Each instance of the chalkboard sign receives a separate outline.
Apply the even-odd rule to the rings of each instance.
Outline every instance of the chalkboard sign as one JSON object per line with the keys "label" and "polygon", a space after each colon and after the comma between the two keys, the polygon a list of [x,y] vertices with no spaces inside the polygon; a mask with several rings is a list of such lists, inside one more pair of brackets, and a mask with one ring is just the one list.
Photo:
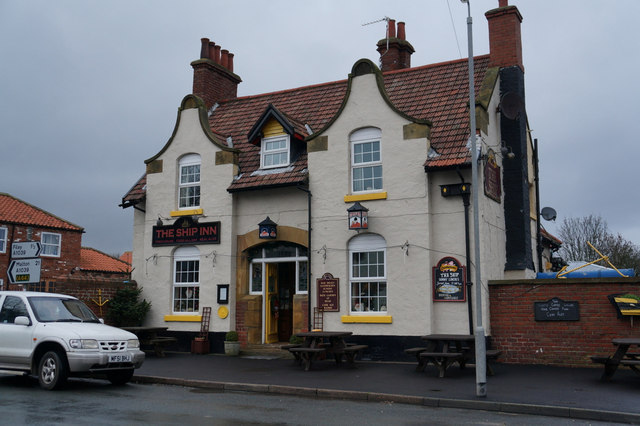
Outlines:
{"label": "chalkboard sign", "polygon": [[465,289],[466,285],[465,278],[465,269],[454,257],[445,257],[438,262],[437,266],[433,268],[433,301],[454,301],[463,302],[467,299]]}
{"label": "chalkboard sign", "polygon": [[579,321],[579,305],[577,301],[567,301],[557,298],[553,298],[545,302],[534,302],[534,312],[536,321]]}

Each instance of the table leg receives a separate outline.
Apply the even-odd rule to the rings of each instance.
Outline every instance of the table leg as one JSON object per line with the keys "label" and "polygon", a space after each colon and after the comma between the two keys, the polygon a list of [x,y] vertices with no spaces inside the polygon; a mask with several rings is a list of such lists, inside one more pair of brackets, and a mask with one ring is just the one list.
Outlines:
{"label": "table leg", "polygon": [[625,344],[619,344],[613,356],[605,362],[604,367],[604,372],[602,376],[602,380],[610,380],[616,371],[619,365],[619,363],[624,357],[630,346]]}

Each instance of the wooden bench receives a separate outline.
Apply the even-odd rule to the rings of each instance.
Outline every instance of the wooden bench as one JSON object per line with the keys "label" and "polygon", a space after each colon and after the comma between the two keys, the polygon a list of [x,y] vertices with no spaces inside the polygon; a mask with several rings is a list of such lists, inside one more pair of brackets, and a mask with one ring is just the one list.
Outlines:
{"label": "wooden bench", "polygon": [[432,362],[438,369],[440,378],[444,377],[446,369],[454,363],[458,362],[462,369],[466,362],[466,358],[465,354],[457,352],[427,352],[425,351],[420,353],[421,359],[424,359],[425,367],[428,362]]}
{"label": "wooden bench", "polygon": [[354,367],[355,358],[359,352],[368,348],[368,345],[348,344],[343,350],[344,355],[348,362],[349,366]]}
{"label": "wooden bench", "polygon": [[491,363],[499,358],[502,353],[502,351],[493,349],[490,349],[486,351],[486,361],[487,359],[486,365],[487,371],[490,376],[492,376],[495,374],[492,367]]}
{"label": "wooden bench", "polygon": [[418,364],[416,368],[416,371],[424,371],[424,370],[426,366],[426,362],[425,364],[426,359],[422,359],[419,355],[423,352],[425,352],[429,349],[425,347],[415,347],[413,348],[405,349],[404,352],[410,355],[416,356],[416,360]]}
{"label": "wooden bench", "polygon": [[310,369],[312,361],[317,358],[320,353],[325,353],[327,349],[323,348],[316,348],[297,346],[299,347],[292,347],[288,349],[291,353],[300,357],[301,362],[303,362],[305,367],[305,371],[308,371]]}
{"label": "wooden bench", "polygon": [[158,357],[164,357],[165,355],[164,350],[165,346],[169,346],[169,345],[177,343],[177,338],[173,337],[165,336],[159,336],[151,339],[145,342],[147,344],[153,347],[153,350]]}
{"label": "wooden bench", "polygon": [[284,345],[280,346],[280,349],[285,350],[289,352],[294,355],[294,362],[298,363],[298,365],[301,361],[300,353],[298,352],[294,352],[290,351],[290,349],[295,348],[302,347],[302,344],[287,344],[289,345]]}

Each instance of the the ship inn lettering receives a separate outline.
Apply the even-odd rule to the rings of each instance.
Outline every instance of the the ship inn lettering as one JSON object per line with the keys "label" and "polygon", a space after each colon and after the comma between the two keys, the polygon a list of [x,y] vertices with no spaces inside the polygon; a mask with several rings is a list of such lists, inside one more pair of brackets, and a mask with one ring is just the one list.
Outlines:
{"label": "the ship inn lettering", "polygon": [[450,257],[446,257],[441,259],[433,269],[433,301],[466,301],[466,296],[465,267],[460,264],[457,259]]}
{"label": "the ship inn lettering", "polygon": [[178,219],[173,225],[163,226],[154,226],[152,232],[152,246],[182,245],[185,244],[220,244],[220,221],[215,222],[199,223],[194,221],[188,217],[184,217]]}

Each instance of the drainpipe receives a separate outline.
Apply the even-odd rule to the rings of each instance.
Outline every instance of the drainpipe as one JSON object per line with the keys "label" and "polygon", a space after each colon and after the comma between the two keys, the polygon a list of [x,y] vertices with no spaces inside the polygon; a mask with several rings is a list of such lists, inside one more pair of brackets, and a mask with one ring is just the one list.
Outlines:
{"label": "drainpipe", "polygon": [[[465,230],[465,243],[466,269],[467,295],[468,303],[467,301],[468,312],[469,334],[474,334],[473,322],[472,299],[472,289],[473,283],[471,279],[470,244],[469,212],[470,204],[470,194],[466,192],[462,194],[464,208]],[[466,183],[460,171],[456,169],[456,171],[462,182],[462,184],[466,184]]]}
{"label": "drainpipe", "polygon": [[311,312],[312,308],[311,301],[311,240],[311,233],[312,229],[311,224],[311,199],[312,195],[310,190],[301,186],[297,186],[297,190],[298,189],[307,193],[308,203],[308,242],[307,240],[308,248],[308,254],[307,275],[308,297],[308,313],[307,317],[308,325],[308,331],[311,331],[312,327],[311,320]]}
{"label": "drainpipe", "polygon": [[540,205],[539,182],[539,172],[538,141],[537,137],[534,141],[534,147],[533,151],[534,161],[534,178],[535,186],[536,208],[537,223],[536,238],[537,247],[538,263],[538,272],[544,272],[543,268],[542,255],[543,249],[542,245],[541,228],[541,220],[540,213],[541,209]]}

